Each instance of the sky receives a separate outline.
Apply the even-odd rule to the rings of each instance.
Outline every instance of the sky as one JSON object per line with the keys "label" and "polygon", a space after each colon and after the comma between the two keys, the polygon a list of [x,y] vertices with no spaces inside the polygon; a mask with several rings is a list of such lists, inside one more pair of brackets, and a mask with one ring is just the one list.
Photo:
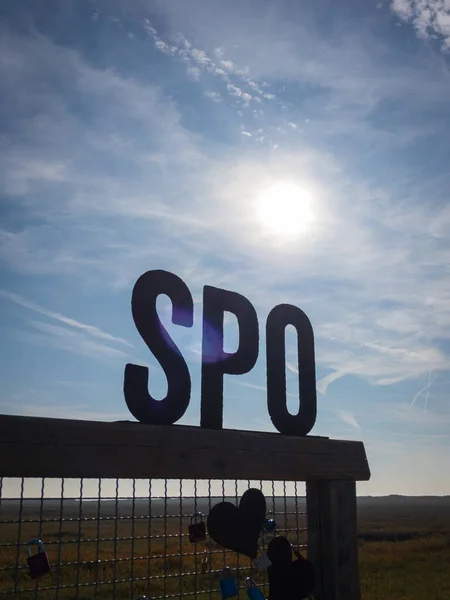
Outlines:
{"label": "sky", "polygon": [[[165,397],[165,377],[133,325],[130,300],[134,283],[146,270],[165,269],[184,279],[195,300],[194,326],[189,330],[172,324],[169,298],[158,298],[160,317],[189,364],[193,387],[190,405],[180,424],[199,425],[202,304],[203,285],[212,285],[244,294],[258,313],[261,341],[257,365],[246,375],[224,377],[224,428],[274,432],[266,407],[264,330],[267,314],[278,303],[292,303],[307,313],[315,333],[318,416],[311,434],[364,442],[372,474],[371,481],[358,483],[358,494],[450,495],[446,455],[450,450],[450,170],[450,0],[337,1],[167,0],[51,0],[44,2],[5,0],[0,6],[0,328],[1,413],[108,421],[131,419],[122,394],[124,365],[129,362],[150,367],[150,392],[157,398]],[[294,414],[299,406],[295,332],[286,329],[288,406]],[[237,347],[237,324],[227,313],[224,341],[229,352]]]}

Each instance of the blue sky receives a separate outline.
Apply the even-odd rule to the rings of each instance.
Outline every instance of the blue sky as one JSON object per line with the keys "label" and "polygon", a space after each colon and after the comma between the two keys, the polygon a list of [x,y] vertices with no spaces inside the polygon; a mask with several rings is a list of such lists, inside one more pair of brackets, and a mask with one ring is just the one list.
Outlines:
{"label": "blue sky", "polygon": [[[257,366],[247,375],[225,378],[224,426],[230,428],[272,431],[266,407],[264,334],[265,318],[272,307],[282,302],[296,304],[308,314],[315,331],[318,390],[318,419],[312,434],[364,441],[372,470],[372,481],[358,485],[359,494],[450,494],[446,455],[450,450],[450,238],[450,70],[450,6],[447,1],[338,2],[166,1],[50,1],[44,4],[17,0],[1,3],[0,35],[1,329],[0,369],[3,386],[0,407],[2,413],[101,420],[131,419],[121,392],[125,362],[149,365],[152,394],[163,398],[165,379],[134,327],[130,306],[133,282],[148,269],[167,269],[185,279],[195,299],[195,324],[191,330],[170,325],[170,301],[160,298],[161,317],[187,358],[193,382],[191,405],[181,423],[199,424],[202,287],[207,284],[243,293],[257,309],[262,339]],[[288,368],[289,407],[295,411],[296,374]],[[236,344],[236,323],[228,318],[225,341],[230,351]],[[287,331],[287,362],[296,362],[294,333]],[[261,214],[261,201],[269,194],[276,209],[268,217]],[[284,204],[286,185],[293,192]]]}

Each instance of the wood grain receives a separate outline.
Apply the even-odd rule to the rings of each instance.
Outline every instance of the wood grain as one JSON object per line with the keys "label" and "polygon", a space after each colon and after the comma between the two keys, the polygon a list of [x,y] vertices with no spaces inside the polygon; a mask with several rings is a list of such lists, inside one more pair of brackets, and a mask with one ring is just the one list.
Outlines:
{"label": "wood grain", "polygon": [[178,426],[157,426],[125,421],[113,423],[0,415],[0,476],[7,477],[179,478],[184,479],[254,479],[288,481],[369,480],[370,472],[363,443],[308,436],[303,438],[283,436],[279,434],[230,430],[210,430],[198,427]]}
{"label": "wood grain", "polygon": [[316,600],[361,600],[359,577],[357,535],[356,490],[355,482],[349,481],[328,481],[324,482],[307,482],[308,556],[314,566],[318,575],[316,589],[313,595]]}

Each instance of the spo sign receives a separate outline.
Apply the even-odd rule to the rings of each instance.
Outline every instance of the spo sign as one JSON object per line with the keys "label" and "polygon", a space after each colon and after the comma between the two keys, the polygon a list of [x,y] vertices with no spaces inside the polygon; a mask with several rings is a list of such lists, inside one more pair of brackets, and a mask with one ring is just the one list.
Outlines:
{"label": "spo sign", "polygon": [[[165,372],[168,384],[167,396],[162,400],[155,400],[148,392],[149,371],[146,367],[130,364],[125,366],[124,389],[125,400],[130,411],[137,420],[149,424],[170,425],[178,421],[184,414],[190,402],[191,390],[191,376],[184,357],[162,324],[158,316],[156,306],[157,297],[162,294],[168,295],[172,303],[172,323],[184,327],[192,327],[194,316],[193,298],[187,285],[175,274],[161,270],[152,270],[143,274],[136,282],[132,296],[132,313],[135,324],[142,338]],[[267,407],[272,423],[281,434],[293,436],[305,436],[312,430],[316,419],[316,393],[314,339],[311,323],[305,313],[295,305],[281,304],[274,307],[267,317],[266,334]],[[203,315],[201,389],[201,428],[222,429],[223,413],[223,374],[239,375],[249,372],[254,366],[258,357],[259,345],[259,329],[256,311],[250,301],[238,293],[205,285],[203,292]],[[285,330],[288,325],[294,326],[297,332],[298,367],[300,396],[298,413],[294,415],[288,412],[286,395]],[[237,319],[239,331],[239,344],[235,353],[224,352],[224,315],[226,311],[233,313]]]}

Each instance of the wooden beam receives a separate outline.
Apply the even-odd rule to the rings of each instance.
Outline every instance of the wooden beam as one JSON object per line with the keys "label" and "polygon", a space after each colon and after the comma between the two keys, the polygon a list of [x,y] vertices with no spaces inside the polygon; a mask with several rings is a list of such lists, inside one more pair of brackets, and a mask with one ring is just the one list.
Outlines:
{"label": "wooden beam", "polygon": [[313,594],[316,600],[361,600],[359,576],[357,533],[357,518],[356,489],[355,482],[347,481],[328,481],[324,482],[307,482],[308,556],[314,565],[317,575],[317,584]]}
{"label": "wooden beam", "polygon": [[210,430],[199,427],[146,425],[136,422],[99,422],[0,415],[0,476],[9,477],[161,478],[190,479],[234,479],[304,481],[318,481],[330,479],[355,480],[369,480],[370,471],[362,442],[334,440],[309,436],[304,438],[288,437],[279,434],[229,430]]}

